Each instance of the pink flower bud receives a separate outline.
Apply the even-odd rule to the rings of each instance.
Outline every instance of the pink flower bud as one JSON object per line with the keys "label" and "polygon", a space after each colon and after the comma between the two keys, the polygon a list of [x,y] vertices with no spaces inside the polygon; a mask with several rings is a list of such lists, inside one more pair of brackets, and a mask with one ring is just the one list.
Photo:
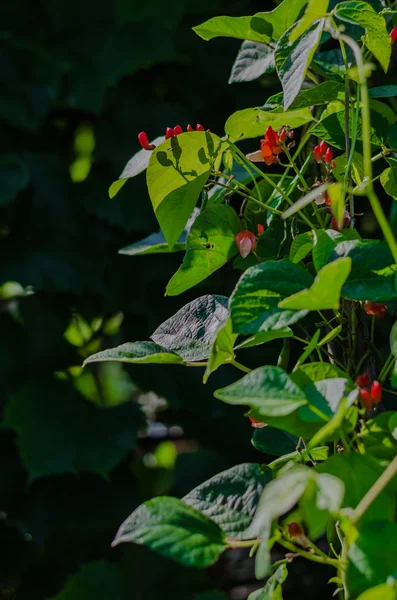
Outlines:
{"label": "pink flower bud", "polygon": [[375,380],[372,384],[371,389],[371,396],[374,403],[379,403],[382,399],[382,386],[379,382]]}
{"label": "pink flower bud", "polygon": [[251,232],[247,230],[242,230],[235,236],[235,240],[240,252],[241,258],[245,258],[256,248],[256,239],[255,235]]}
{"label": "pink flower bud", "polygon": [[204,131],[204,127],[200,124],[197,124],[196,127],[196,131]]}
{"label": "pink flower bud", "polygon": [[283,143],[286,141],[287,137],[287,133],[284,129],[280,132],[279,136],[279,140],[282,144]]}
{"label": "pink flower bud", "polygon": [[325,141],[324,140],[320,143],[319,147],[320,147],[321,154],[324,156],[326,152],[328,147]]}
{"label": "pink flower bud", "polygon": [[333,162],[333,153],[330,147],[326,150],[325,157],[325,163],[329,165],[330,164]]}
{"label": "pink flower bud", "polygon": [[188,123],[187,130],[188,132],[192,132],[193,131],[193,127],[189,124]]}
{"label": "pink flower bud", "polygon": [[315,159],[318,163],[322,162],[322,155],[320,147],[320,145],[317,145],[313,150],[313,154],[315,158]]}

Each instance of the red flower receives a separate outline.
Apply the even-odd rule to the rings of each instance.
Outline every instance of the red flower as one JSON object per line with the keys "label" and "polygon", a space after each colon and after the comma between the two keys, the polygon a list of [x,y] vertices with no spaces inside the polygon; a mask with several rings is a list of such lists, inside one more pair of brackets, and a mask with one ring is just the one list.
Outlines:
{"label": "red flower", "polygon": [[165,138],[166,140],[174,136],[174,132],[172,128],[171,127],[167,127],[166,129]]}
{"label": "red flower", "polygon": [[359,393],[362,400],[366,408],[369,410],[372,408],[373,402],[370,391],[366,389],[360,389]]}
{"label": "red flower", "polygon": [[187,126],[187,132],[191,132],[193,131],[193,127],[189,124]]}
{"label": "red flower", "polygon": [[154,144],[150,144],[148,138],[147,134],[144,132],[142,132],[138,134],[138,139],[143,149],[148,150],[152,150],[156,147]]}
{"label": "red flower", "polygon": [[373,406],[373,404],[379,403],[382,399],[382,387],[381,383],[376,380],[374,380],[369,390],[370,383],[369,376],[365,373],[358,377],[356,381],[356,385],[360,387],[359,394],[364,405],[369,411]]}
{"label": "red flower", "polygon": [[328,147],[326,151],[324,159],[326,164],[330,165],[333,161],[333,153],[331,149],[331,148]]}
{"label": "red flower", "polygon": [[182,133],[183,133],[183,131],[180,125],[176,125],[178,126],[175,126],[173,130],[174,136],[176,136]]}
{"label": "red flower", "polygon": [[320,145],[317,145],[313,150],[313,152],[315,159],[318,163],[322,162],[323,156],[322,152],[321,151]]}
{"label": "red flower", "polygon": [[239,249],[240,255],[245,258],[255,249],[256,245],[256,239],[255,234],[247,230],[242,230],[235,236],[235,240]]}
{"label": "red flower", "polygon": [[325,141],[323,140],[320,144],[320,150],[323,156],[324,156],[328,148],[328,147]]}
{"label": "red flower", "polygon": [[344,228],[346,228],[349,226],[351,219],[351,215],[345,209],[344,221],[343,219],[342,227],[339,227],[339,224],[335,216],[333,216],[331,222],[331,226],[334,231],[339,231]]}
{"label": "red flower", "polygon": [[376,380],[372,383],[371,390],[371,396],[374,403],[379,403],[382,399],[382,385]]}
{"label": "red flower", "polygon": [[363,374],[357,377],[355,384],[357,387],[366,388],[364,387],[369,387],[370,383],[370,379],[368,374],[367,373],[363,373]]}
{"label": "red flower", "polygon": [[334,163],[333,158],[333,153],[330,147],[329,148],[324,140],[312,150],[315,158],[318,163],[325,162],[326,165],[331,165],[332,169],[336,167],[336,163]]}
{"label": "red flower", "polygon": [[264,233],[265,229],[263,225],[262,224],[258,224],[257,227],[258,235],[260,235]]}
{"label": "red flower", "polygon": [[279,135],[275,132],[270,125],[266,130],[264,137],[261,141],[261,148],[257,151],[246,155],[247,158],[253,162],[265,162],[269,166],[274,163],[278,161],[278,154],[283,151],[280,141]]}
{"label": "red flower", "polygon": [[379,318],[383,318],[387,312],[388,310],[387,306],[385,304],[377,302],[365,301],[364,304],[364,311],[369,315],[374,316]]}
{"label": "red flower", "polygon": [[393,28],[390,34],[391,39],[391,43],[394,44],[397,40],[397,27]]}

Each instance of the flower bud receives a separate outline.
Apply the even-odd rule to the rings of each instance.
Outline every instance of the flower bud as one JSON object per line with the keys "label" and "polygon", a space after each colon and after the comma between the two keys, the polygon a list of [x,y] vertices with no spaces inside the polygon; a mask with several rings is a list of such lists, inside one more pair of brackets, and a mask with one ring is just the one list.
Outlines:
{"label": "flower bud", "polygon": [[262,224],[258,224],[257,226],[257,230],[258,234],[259,235],[263,234],[265,230],[264,226]]}
{"label": "flower bud", "polygon": [[325,141],[323,140],[320,144],[320,151],[323,156],[324,156],[328,148],[328,147]]}
{"label": "flower bud", "polygon": [[251,232],[247,230],[242,230],[235,236],[235,240],[240,252],[241,258],[245,258],[256,248],[256,239],[255,235]]}
{"label": "flower bud", "polygon": [[365,301],[364,304],[364,310],[368,315],[373,316],[380,318],[383,318],[386,314],[388,310],[388,309],[386,305],[382,303],[369,301]]}
{"label": "flower bud", "polygon": [[366,408],[369,410],[372,408],[373,402],[371,394],[367,389],[360,389],[359,394]]}
{"label": "flower bud", "polygon": [[363,375],[358,376],[355,382],[355,384],[357,387],[364,388],[369,386],[370,384],[370,379],[368,374],[366,373],[361,374]]}
{"label": "flower bud", "polygon": [[147,134],[144,132],[142,132],[138,134],[138,139],[143,149],[144,148],[146,150],[152,150],[156,147],[154,144],[150,144],[148,138]]}
{"label": "flower bud", "polygon": [[329,165],[330,164],[333,162],[333,153],[331,149],[331,148],[328,147],[325,154],[325,163]]}
{"label": "flower bud", "polygon": [[315,159],[318,163],[322,162],[322,155],[320,147],[320,145],[317,145],[313,150],[313,154],[315,158]]}
{"label": "flower bud", "polygon": [[192,132],[193,131],[193,127],[189,124],[187,126],[187,130],[188,132]]}
{"label": "flower bud", "polygon": [[196,127],[196,131],[204,131],[204,127],[200,124],[197,124]]}
{"label": "flower bud", "polygon": [[183,133],[183,131],[180,125],[176,125],[178,126],[175,126],[173,130],[174,136],[176,136],[182,133]]}
{"label": "flower bud", "polygon": [[391,44],[394,44],[397,40],[397,27],[393,28],[390,34],[391,42]]}
{"label": "flower bud", "polygon": [[267,426],[267,423],[265,423],[250,416],[249,417],[249,418],[251,422],[251,426],[254,428],[263,428]]}
{"label": "flower bud", "polygon": [[337,166],[337,163],[334,161],[332,161],[331,166],[334,170]]}
{"label": "flower bud", "polygon": [[375,403],[379,403],[382,399],[382,386],[379,382],[375,380],[372,384],[371,389],[371,393],[372,401]]}
{"label": "flower bud", "polygon": [[296,523],[297,522],[293,522],[288,524],[288,529],[289,537],[291,538],[298,537],[304,534],[304,531],[300,524]]}
{"label": "flower bud", "polygon": [[290,130],[288,133],[288,137],[291,139],[295,138],[294,137],[294,130]]}
{"label": "flower bud", "polygon": [[168,127],[167,127],[165,135],[165,138],[166,140],[174,136],[174,132],[172,128]]}
{"label": "flower bud", "polygon": [[282,144],[283,143],[286,141],[287,137],[287,133],[284,129],[280,132],[279,136],[279,140]]}

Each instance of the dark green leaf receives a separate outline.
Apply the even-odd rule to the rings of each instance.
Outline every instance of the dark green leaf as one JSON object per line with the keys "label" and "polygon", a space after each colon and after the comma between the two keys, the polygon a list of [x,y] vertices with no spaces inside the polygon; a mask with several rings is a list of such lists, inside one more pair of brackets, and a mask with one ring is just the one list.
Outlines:
{"label": "dark green leaf", "polygon": [[216,475],[190,492],[182,500],[211,518],[227,535],[239,538],[244,537],[244,532],[250,524],[255,513],[259,499],[265,486],[271,480],[272,476],[270,469],[261,470],[259,464],[245,463],[234,467]]}
{"label": "dark green leaf", "polygon": [[85,564],[81,567],[79,571],[67,580],[65,587],[60,593],[50,599],[52,600],[99,600],[121,600],[122,596],[120,571],[117,566],[111,564],[104,561],[98,561]]}
{"label": "dark green leaf", "polygon": [[281,329],[295,322],[307,314],[307,310],[297,311],[285,310],[278,307],[279,302],[286,297],[310,286],[313,281],[312,276],[304,269],[298,265],[283,261],[275,262],[270,261],[260,265],[254,266],[249,269],[242,275],[230,300],[230,307],[233,326],[233,331],[244,334],[257,333],[274,329]]}
{"label": "dark green leaf", "polygon": [[397,200],[397,167],[388,167],[381,175],[380,180],[383,187],[386,193],[396,200]]}
{"label": "dark green leaf", "polygon": [[[324,105],[336,99],[343,100],[344,94],[344,85],[340,83],[332,81],[326,81],[307,89],[301,90],[291,105],[291,110],[296,110],[307,107]],[[275,105],[275,107],[282,106],[284,102],[284,94],[281,92],[267,99],[266,105]]]}
{"label": "dark green leaf", "polygon": [[122,524],[111,546],[125,542],[143,545],[186,566],[193,566],[201,568],[208,567],[216,561],[225,548],[225,535],[217,524],[198,510],[189,506],[179,499],[170,497],[156,497],[146,502],[136,509]]}
{"label": "dark green leaf", "polygon": [[19,192],[27,187],[30,179],[30,175],[27,167],[19,156],[11,154],[5,154],[0,157],[0,206],[5,205],[14,200]]}
{"label": "dark green leaf", "polygon": [[290,453],[295,451],[298,442],[298,438],[285,432],[266,426],[266,427],[255,429],[252,439],[252,443],[255,448],[263,453],[278,456]]}
{"label": "dark green leaf", "polygon": [[235,350],[239,350],[245,348],[257,346],[277,339],[292,337],[293,333],[291,329],[287,327],[287,328],[277,330],[273,331],[266,331],[249,337],[235,347]]}
{"label": "dark green leaf", "polygon": [[331,254],[338,244],[344,241],[355,239],[359,239],[359,236],[356,230],[349,230],[349,229],[338,232],[330,229],[328,230],[314,230],[314,237],[313,260],[316,271],[319,271],[326,265]]}
{"label": "dark green leaf", "polygon": [[255,409],[255,412],[264,417],[269,416],[284,416],[289,414],[307,403],[306,397],[300,388],[294,383],[282,368],[270,366],[265,366],[257,369],[246,375],[241,379],[225,388],[220,389],[215,392],[215,396],[219,399],[229,404],[243,405],[247,405]]}
{"label": "dark green leaf", "polygon": [[126,343],[114,348],[108,349],[94,354],[86,359],[83,366],[94,362],[113,361],[143,364],[152,363],[157,364],[161,363],[184,364],[184,361],[177,353],[167,349],[153,342],[148,342],[138,342]]}
{"label": "dark green leaf", "polygon": [[299,93],[309,67],[320,41],[325,21],[322,19],[310,26],[300,38],[290,45],[289,38],[291,31],[287,31],[279,41],[276,48],[275,55],[275,60],[277,72],[283,88],[284,98],[284,109],[287,110],[292,104]]}
{"label": "dark green leaf", "polygon": [[[343,110],[327,116],[312,129],[312,134],[318,137],[334,147],[344,150],[346,142],[345,129],[345,116]],[[371,120],[370,140],[373,145],[378,146],[385,144],[387,138],[389,126],[387,120],[378,113],[373,113]],[[357,133],[357,140],[362,141],[362,122],[359,118]],[[350,111],[350,133],[352,130],[352,122],[353,118],[352,111]]]}
{"label": "dark green leaf", "polygon": [[372,98],[383,98],[396,97],[397,95],[397,85],[386,85],[384,86],[380,86],[369,89],[369,96]]}
{"label": "dark green leaf", "polygon": [[171,295],[177,295],[199,283],[220,268],[238,252],[235,236],[241,229],[240,221],[236,213],[230,206],[220,205],[214,205],[200,213],[193,225],[187,238],[186,247],[186,252],[183,263],[167,285],[166,294]]}
{"label": "dark green leaf", "polygon": [[252,81],[260,77],[261,75],[273,72],[275,68],[274,57],[274,52],[270,47],[263,43],[248,41],[244,41],[234,63],[229,80],[229,83]]}
{"label": "dark green leaf", "polygon": [[158,345],[179,356],[186,362],[197,361],[208,358],[210,354],[212,345],[220,327],[228,317],[228,297],[214,295],[207,295],[198,298],[187,304],[174,315],[161,324],[150,337]]}
{"label": "dark green leaf", "polygon": [[289,258],[290,262],[297,264],[303,260],[313,249],[313,233],[312,231],[297,235],[294,239],[291,245]]}

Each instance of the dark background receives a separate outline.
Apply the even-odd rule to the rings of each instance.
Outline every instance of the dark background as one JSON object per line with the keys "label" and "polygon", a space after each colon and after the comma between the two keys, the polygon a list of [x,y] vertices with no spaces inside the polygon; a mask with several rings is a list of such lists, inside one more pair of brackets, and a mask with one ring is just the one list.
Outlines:
{"label": "dark background", "polygon": [[[212,475],[235,464],[263,459],[250,445],[251,429],[240,408],[233,409],[213,399],[213,390],[237,377],[232,368],[223,368],[203,387],[201,370],[170,366],[123,367],[117,364],[99,364],[82,371],[80,365],[90,353],[128,341],[146,340],[158,325],[194,297],[207,293],[229,294],[239,274],[227,267],[193,290],[175,298],[164,297],[165,286],[183,258],[181,254],[135,257],[117,255],[120,248],[158,230],[142,175],[127,183],[113,201],[108,198],[108,186],[118,177],[128,159],[138,150],[137,134],[144,129],[152,139],[171,126],[201,123],[220,135],[228,115],[240,108],[259,105],[280,88],[270,76],[266,89],[259,83],[228,85],[227,80],[239,46],[238,40],[202,41],[190,28],[221,13],[239,16],[273,8],[271,1],[179,0],[174,2],[123,0],[13,0],[0,8],[0,336],[0,409],[3,421],[0,433],[0,599],[127,600],[221,600],[246,597],[253,579],[252,563],[239,551],[224,555],[218,565],[206,572],[184,568],[140,547],[109,547],[119,525],[139,503],[159,493],[181,496]],[[297,561],[287,597],[325,598],[327,574],[309,566]],[[254,361],[271,363],[277,352],[275,345],[256,351]]]}

